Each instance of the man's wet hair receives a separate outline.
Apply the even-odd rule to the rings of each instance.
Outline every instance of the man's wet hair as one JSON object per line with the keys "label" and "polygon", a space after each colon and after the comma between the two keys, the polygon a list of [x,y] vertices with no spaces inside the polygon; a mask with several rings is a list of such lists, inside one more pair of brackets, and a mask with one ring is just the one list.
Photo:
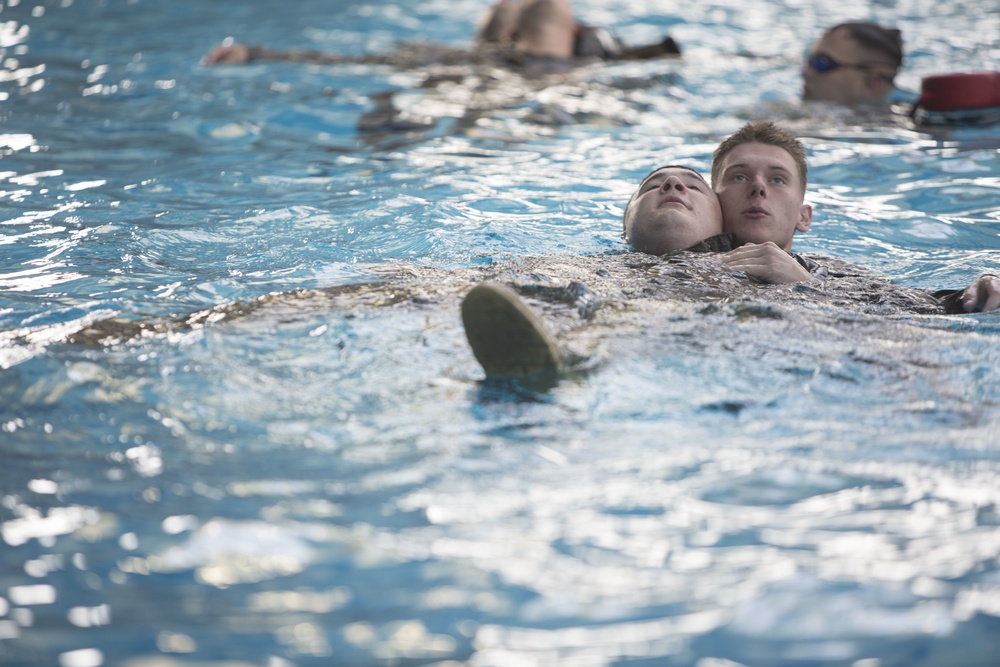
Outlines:
{"label": "man's wet hair", "polygon": [[887,63],[897,70],[902,66],[904,56],[902,35],[900,29],[888,28],[869,22],[845,22],[832,27],[825,34],[830,34],[838,30],[845,30],[851,38],[858,42],[863,47],[886,57]]}
{"label": "man's wet hair", "polygon": [[769,121],[755,121],[746,124],[736,132],[720,143],[713,154],[711,177],[713,190],[717,187],[721,179],[722,163],[727,154],[740,145],[750,143],[760,143],[774,146],[783,149],[792,157],[796,164],[803,192],[805,191],[807,180],[807,172],[806,153],[803,144],[793,135]]}

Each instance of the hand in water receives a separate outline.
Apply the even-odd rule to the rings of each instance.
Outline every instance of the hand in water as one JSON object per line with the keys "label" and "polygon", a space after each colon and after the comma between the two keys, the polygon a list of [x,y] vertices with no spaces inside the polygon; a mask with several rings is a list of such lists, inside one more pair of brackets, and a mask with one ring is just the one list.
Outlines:
{"label": "hand in water", "polygon": [[962,306],[966,312],[982,312],[995,310],[1000,307],[1000,277],[989,274],[985,274],[972,283],[962,294]]}
{"label": "hand in water", "polygon": [[741,271],[766,283],[779,284],[809,281],[813,279],[812,275],[788,253],[771,241],[760,244],[747,244],[722,255],[722,263],[729,269]]}

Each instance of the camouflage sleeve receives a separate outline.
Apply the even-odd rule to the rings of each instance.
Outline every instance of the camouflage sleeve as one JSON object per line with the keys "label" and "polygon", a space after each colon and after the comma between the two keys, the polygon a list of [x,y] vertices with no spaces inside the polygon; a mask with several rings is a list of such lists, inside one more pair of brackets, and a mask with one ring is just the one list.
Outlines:
{"label": "camouflage sleeve", "polygon": [[966,312],[962,303],[961,298],[965,290],[963,289],[949,289],[945,290],[937,290],[930,295],[937,300],[948,314],[963,314]]}
{"label": "camouflage sleeve", "polygon": [[816,261],[791,252],[792,257],[811,274],[814,279],[824,281],[828,279],[831,275],[827,267],[820,264]]}

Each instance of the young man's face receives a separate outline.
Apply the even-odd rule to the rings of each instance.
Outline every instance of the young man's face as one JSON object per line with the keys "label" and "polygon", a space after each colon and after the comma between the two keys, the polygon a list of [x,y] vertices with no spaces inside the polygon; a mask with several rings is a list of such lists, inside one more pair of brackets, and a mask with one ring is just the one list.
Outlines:
{"label": "young man's face", "polygon": [[624,218],[626,239],[638,250],[649,254],[660,255],[675,250],[685,249],[705,239],[722,232],[722,213],[717,196],[708,185],[697,173],[682,167],[666,167],[654,171],[642,181],[628,204]]}
{"label": "young man's face", "polygon": [[734,234],[738,244],[772,242],[786,250],[790,250],[795,231],[807,232],[811,223],[812,209],[804,203],[804,188],[794,158],[784,149],[769,144],[748,143],[737,146],[723,157],[716,189],[722,209],[725,231]]}

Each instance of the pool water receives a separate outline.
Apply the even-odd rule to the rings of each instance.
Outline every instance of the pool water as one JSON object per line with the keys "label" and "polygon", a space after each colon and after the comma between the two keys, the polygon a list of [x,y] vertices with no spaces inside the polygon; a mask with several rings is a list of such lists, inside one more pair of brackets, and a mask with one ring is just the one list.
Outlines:
{"label": "pool water", "polygon": [[[775,118],[801,136],[809,151],[813,227],[794,247],[865,266],[907,288],[961,287],[998,266],[1000,243],[1000,126],[915,127],[901,114],[858,115],[798,101],[802,51],[828,25],[862,17],[901,27],[908,56],[899,84],[917,91],[922,75],[997,68],[1000,12],[993,0],[848,2],[822,7],[785,0],[711,1],[685,6],[640,1],[576,0],[577,15],[635,45],[674,36],[685,58],[585,68],[546,85],[498,70],[488,75],[368,65],[277,63],[205,67],[200,59],[226,36],[251,44],[363,54],[391,52],[399,40],[468,45],[484,1],[264,3],[126,0],[4,1],[0,13],[0,510],[0,664],[78,667],[389,665],[994,666],[1000,635],[1000,320],[995,314],[921,315],[807,302],[801,290],[761,287],[750,297],[635,306],[628,320],[610,308],[573,340],[600,349],[602,363],[549,389],[486,382],[464,340],[455,299],[469,275],[531,266],[525,258],[619,257],[621,208],[640,177],[666,161],[708,169],[715,144],[750,118]],[[177,325],[92,343],[72,341],[72,333],[109,320]],[[399,299],[409,276],[447,284],[447,299]],[[351,285],[385,284],[354,299]],[[196,313],[225,313],[185,326]]]}

